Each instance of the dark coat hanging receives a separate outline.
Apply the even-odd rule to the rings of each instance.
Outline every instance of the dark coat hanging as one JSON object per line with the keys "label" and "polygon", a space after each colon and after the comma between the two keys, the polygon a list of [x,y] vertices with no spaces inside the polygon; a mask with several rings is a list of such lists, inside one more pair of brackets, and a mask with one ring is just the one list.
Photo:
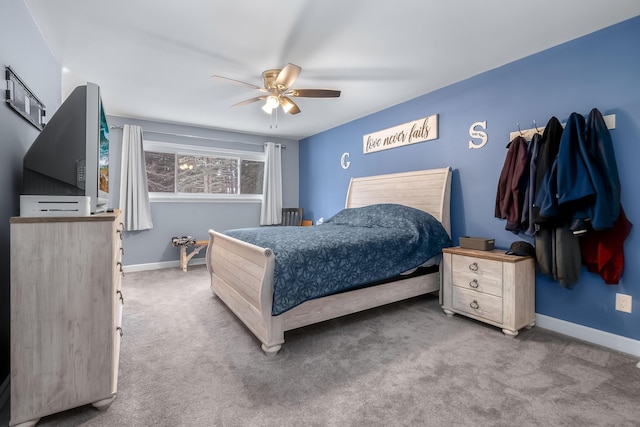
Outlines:
{"label": "dark coat hanging", "polygon": [[523,205],[525,192],[524,184],[529,172],[528,153],[528,145],[525,139],[521,136],[516,136],[507,146],[508,150],[498,184],[495,207],[495,218],[507,219],[505,229],[517,233],[521,230],[522,226],[521,222]]}

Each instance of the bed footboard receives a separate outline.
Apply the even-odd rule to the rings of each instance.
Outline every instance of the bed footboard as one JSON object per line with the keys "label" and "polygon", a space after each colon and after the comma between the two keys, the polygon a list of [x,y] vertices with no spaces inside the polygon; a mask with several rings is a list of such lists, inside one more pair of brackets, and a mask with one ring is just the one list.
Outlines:
{"label": "bed footboard", "polygon": [[270,249],[261,247],[209,230],[210,239],[207,251],[207,265],[211,278],[211,288],[214,294],[220,298],[262,343],[262,349],[269,356],[276,355],[284,342],[284,331],[293,329],[424,294],[438,291],[440,286],[440,274],[436,272],[427,275],[404,279],[402,284],[392,283],[363,288],[307,301],[278,316],[271,316],[273,295],[274,254]]}
{"label": "bed footboard", "polygon": [[284,341],[284,333],[281,320],[277,317],[271,317],[273,290],[274,254],[270,249],[250,244],[209,229],[210,238],[206,258],[208,270],[211,276],[211,289],[234,313],[252,332],[262,343],[262,349],[269,355],[275,355]]}

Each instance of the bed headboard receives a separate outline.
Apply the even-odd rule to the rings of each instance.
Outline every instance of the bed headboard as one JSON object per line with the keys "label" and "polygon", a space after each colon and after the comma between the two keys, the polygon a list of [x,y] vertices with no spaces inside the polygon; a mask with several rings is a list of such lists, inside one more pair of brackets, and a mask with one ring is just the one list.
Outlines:
{"label": "bed headboard", "polygon": [[443,168],[356,178],[352,178],[348,189],[345,207],[351,208],[383,203],[392,203],[405,205],[428,212],[441,222],[451,237],[450,220],[450,197],[451,167]]}

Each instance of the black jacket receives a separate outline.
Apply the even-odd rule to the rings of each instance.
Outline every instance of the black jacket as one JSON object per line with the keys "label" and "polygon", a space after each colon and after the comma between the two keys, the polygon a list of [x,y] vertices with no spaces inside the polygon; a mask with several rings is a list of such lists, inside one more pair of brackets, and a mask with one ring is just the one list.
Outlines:
{"label": "black jacket", "polygon": [[[536,200],[540,191],[544,191],[545,174],[551,173],[551,168],[555,160],[559,149],[563,128],[559,120],[554,116],[548,122],[541,138],[537,160],[537,168],[535,180],[535,194],[533,199]],[[536,224],[549,223],[551,219],[540,216],[540,208],[535,202],[532,208],[531,217],[531,221]],[[551,226],[556,225],[551,221]],[[531,177],[532,181],[535,178]]]}

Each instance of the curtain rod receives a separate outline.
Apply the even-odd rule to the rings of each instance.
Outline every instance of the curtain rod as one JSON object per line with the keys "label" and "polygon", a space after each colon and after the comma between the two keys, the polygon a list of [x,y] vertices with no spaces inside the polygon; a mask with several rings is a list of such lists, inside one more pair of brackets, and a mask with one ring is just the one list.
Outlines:
{"label": "curtain rod", "polygon": [[[173,133],[157,131],[147,130],[143,130],[143,133],[152,133],[173,136],[190,138],[206,140],[223,142],[236,143],[250,145],[262,145],[265,143],[254,143],[232,140],[227,140],[223,139],[206,137],[194,135]],[[123,129],[123,126],[118,126],[112,125],[108,127],[111,129]],[[286,149],[286,145],[280,143],[282,149]]]}

